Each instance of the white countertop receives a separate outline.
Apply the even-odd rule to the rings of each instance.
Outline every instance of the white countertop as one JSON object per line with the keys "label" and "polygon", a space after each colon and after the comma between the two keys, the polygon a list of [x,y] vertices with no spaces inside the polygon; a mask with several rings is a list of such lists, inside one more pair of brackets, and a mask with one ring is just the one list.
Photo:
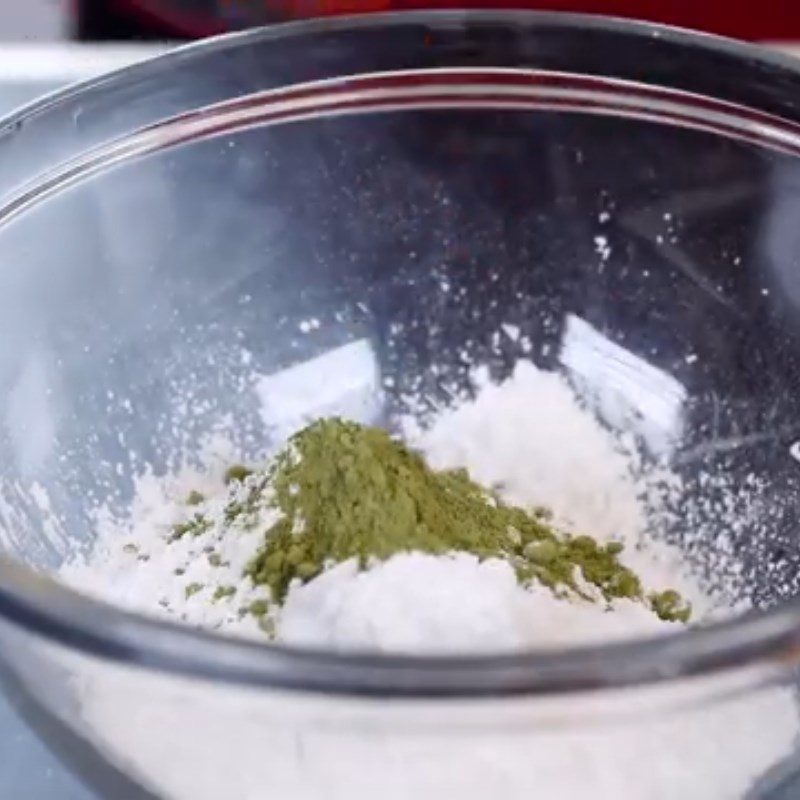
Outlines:
{"label": "white countertop", "polygon": [[169,44],[80,44],[68,42],[0,42],[0,81],[23,82],[43,82],[63,84],[88,79],[102,73],[122,68],[162,53],[169,49]]}

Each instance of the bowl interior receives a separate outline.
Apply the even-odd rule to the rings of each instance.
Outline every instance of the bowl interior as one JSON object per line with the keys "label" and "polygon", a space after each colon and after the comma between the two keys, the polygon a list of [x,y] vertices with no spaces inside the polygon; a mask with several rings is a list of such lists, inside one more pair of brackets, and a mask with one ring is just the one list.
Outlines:
{"label": "bowl interior", "polygon": [[[374,75],[265,95],[249,95],[152,127],[60,167],[5,203],[0,233],[0,312],[5,336],[0,361],[0,534],[3,547],[32,566],[52,566],[91,544],[97,507],[124,510],[142,470],[165,471],[197,458],[208,435],[216,430],[233,439],[245,458],[257,458],[278,442],[290,420],[348,406],[391,428],[407,412],[422,418],[471,391],[471,372],[481,364],[502,379],[520,358],[567,373],[610,427],[633,431],[647,459],[666,458],[685,483],[673,515],[662,521],[662,535],[686,545],[702,566],[702,551],[725,546],[743,566],[746,587],[765,605],[795,594],[800,556],[792,510],[797,478],[797,346],[800,285],[796,272],[798,186],[796,130],[732,106],[699,113],[692,97],[634,84],[599,85],[579,76],[463,70],[443,77],[433,69],[409,73],[399,96],[395,77],[376,88]],[[264,407],[264,384],[309,361],[315,377],[296,384],[278,404]]]}
{"label": "bowl interior", "polygon": [[[665,460],[684,486],[657,533],[684,546],[701,569],[720,563],[707,553],[722,548],[742,567],[742,585],[764,607],[796,595],[800,547],[795,527],[800,431],[798,399],[800,149],[792,104],[800,81],[794,71],[690,39],[602,23],[472,17],[468,26],[445,16],[361,32],[357,23],[304,39],[260,34],[211,45],[59,99],[0,128],[0,517],[0,549],[35,567],[51,568],[93,543],[96,509],[125,510],[142,470],[163,472],[200,457],[206,438],[215,431],[233,440],[245,458],[259,458],[304,414],[349,411],[393,428],[409,412],[421,420],[472,391],[473,368],[484,365],[500,380],[522,359],[565,373],[607,426],[633,434],[646,461]],[[383,690],[416,691],[418,675],[404,666],[327,664],[314,686],[364,691],[365,674]],[[18,668],[43,705],[63,690],[19,647]],[[174,641],[172,671],[189,666],[198,643],[189,633],[158,629],[157,645]],[[315,665],[286,656],[262,682],[301,665],[299,686]],[[660,676],[666,649],[642,658],[642,676]],[[209,677],[234,664],[245,676],[255,654],[243,649]],[[454,689],[484,686],[483,664],[462,684],[438,677]],[[488,688],[530,679],[508,670]],[[576,674],[557,663],[562,687]],[[123,638],[111,660],[127,661]],[[342,82],[302,83],[352,73]]]}

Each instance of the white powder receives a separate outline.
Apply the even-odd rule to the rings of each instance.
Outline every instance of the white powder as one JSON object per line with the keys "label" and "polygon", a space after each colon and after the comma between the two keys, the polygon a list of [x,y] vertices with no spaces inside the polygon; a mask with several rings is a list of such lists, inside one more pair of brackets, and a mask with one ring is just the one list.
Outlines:
{"label": "white powder", "polygon": [[614,539],[635,544],[640,539],[645,520],[628,459],[619,449],[613,437],[598,424],[592,415],[580,407],[567,383],[557,374],[544,372],[527,362],[519,362],[512,377],[501,384],[490,383],[483,374],[478,373],[479,389],[476,399],[441,415],[427,431],[420,432],[407,425],[406,435],[435,469],[466,467],[477,483],[497,488],[507,501],[524,506],[547,506],[563,524],[604,541]]}
{"label": "white powder", "polygon": [[480,562],[474,555],[462,553],[444,556],[410,553],[400,554],[359,574],[355,560],[341,564],[304,586],[296,587],[288,595],[280,620],[279,639],[287,643],[391,652],[441,653],[456,654],[479,650],[490,652],[606,641],[644,634],[678,630],[681,624],[661,621],[639,602],[618,599],[606,610],[589,601],[559,601],[545,587],[521,588],[509,563],[495,559]]}
{"label": "white powder", "polygon": [[[82,666],[75,683],[90,736],[138,772],[156,790],[174,798],[259,798],[280,792],[301,800],[316,798],[438,798],[458,795],[464,800],[494,796],[508,798],[732,798],[741,796],[758,776],[791,751],[799,726],[791,691],[774,688],[712,704],[695,698],[692,709],[645,714],[645,690],[629,691],[622,703],[631,717],[623,722],[603,716],[589,723],[538,715],[550,700],[460,704],[468,719],[459,730],[431,730],[425,719],[458,714],[453,703],[372,705],[349,699],[330,709],[324,700],[264,693],[235,700],[209,686],[205,696],[190,682],[174,684]],[[507,563],[459,554],[437,557],[408,552],[359,572],[351,561],[334,567],[306,585],[291,588],[276,629],[279,641],[329,648],[449,654],[560,646],[671,632],[683,626],[661,621],[633,600],[612,605],[558,601],[544,588],[521,589]],[[493,486],[511,503],[549,506],[564,527],[625,544],[624,558],[651,589],[675,587],[691,599],[699,620],[711,613],[713,605],[673,549],[647,536],[649,485],[638,474],[638,461],[581,406],[562,378],[521,362],[510,379],[498,387],[481,376],[477,398],[439,416],[426,431],[405,420],[405,436],[436,467],[466,467],[478,482]],[[81,590],[126,607],[240,635],[263,637],[252,618],[237,611],[264,592],[241,581],[241,569],[259,545],[258,533],[224,538],[219,523],[200,535],[166,545],[166,533],[187,513],[182,501],[193,488],[212,497],[201,509],[212,519],[221,520],[223,497],[218,496],[222,467],[217,458],[204,474],[187,473],[165,479],[143,478],[129,520],[101,520],[97,547],[87,560],[65,566],[62,577]],[[211,601],[217,586],[239,586],[234,596]],[[207,547],[222,555],[220,567],[209,564]],[[204,587],[187,599],[185,587],[195,582]],[[525,712],[511,723],[516,708]]]}
{"label": "white powder", "polygon": [[[228,496],[223,489],[225,465],[231,462],[230,447],[216,439],[207,447],[206,470],[187,469],[166,478],[147,473],[137,480],[135,497],[128,517],[119,520],[100,513],[97,520],[98,538],[88,559],[80,556],[61,567],[61,577],[79,591],[143,614],[168,618],[195,626],[264,639],[252,615],[239,615],[238,608],[268,596],[264,589],[242,579],[244,568],[263,539],[256,531],[240,530],[230,537],[219,523],[198,536],[187,535],[176,541],[170,541],[173,525],[185,520],[188,512],[198,511],[210,519],[221,521]],[[191,491],[199,492],[209,499],[195,508],[187,508],[185,501]],[[213,600],[215,590],[231,584],[238,588],[235,595]],[[210,558],[213,552],[221,566],[214,566]],[[187,597],[187,587],[198,589]]]}

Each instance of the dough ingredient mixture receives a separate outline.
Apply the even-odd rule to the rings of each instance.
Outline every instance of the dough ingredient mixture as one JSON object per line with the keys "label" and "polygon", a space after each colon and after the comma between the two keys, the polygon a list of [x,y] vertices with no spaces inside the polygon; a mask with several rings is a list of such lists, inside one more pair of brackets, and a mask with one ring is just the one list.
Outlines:
{"label": "dough ingredient mixture", "polygon": [[[339,419],[319,419],[296,434],[264,467],[216,466],[205,473],[144,482],[132,517],[108,528],[88,561],[72,564],[63,572],[75,585],[151,613],[163,613],[189,623],[310,644],[432,651],[506,649],[674,630],[689,621],[693,603],[701,609],[709,603],[681,569],[678,554],[645,536],[637,486],[618,444],[578,405],[562,380],[523,363],[502,387],[486,387],[477,400],[443,416],[430,430],[411,435],[415,450],[379,429]],[[572,426],[563,446],[574,436],[584,437],[576,455],[594,463],[568,465],[555,494],[535,498],[537,464],[548,457],[524,422],[501,407],[527,396],[532,415],[549,394],[553,419],[535,424]],[[614,513],[637,511],[623,526],[599,514],[578,529],[569,519],[572,483],[595,470],[606,482],[589,488],[593,501]],[[522,434],[515,441],[503,429],[511,423]],[[434,469],[426,463],[451,453],[447,462]],[[485,476],[482,484],[472,479],[476,472]],[[650,571],[643,581],[642,561]]]}
{"label": "dough ingredient mixture", "polygon": [[[563,646],[674,632],[713,616],[726,598],[711,600],[680,554],[658,538],[662,502],[675,476],[644,471],[633,453],[582,407],[563,378],[522,362],[502,385],[483,381],[474,399],[442,412],[425,430],[406,419],[402,445],[373,429],[331,419],[310,425],[265,467],[230,469],[232,454],[222,448],[208,457],[205,469],[141,478],[131,512],[122,519],[101,518],[97,543],[88,558],[64,566],[62,576],[80,590],[127,608],[228,634],[332,649],[454,654]],[[733,677],[713,676],[723,700],[708,701],[705,687],[676,685],[554,698],[483,698],[476,702],[357,698],[258,690],[76,659],[68,668],[88,736],[159,795],[179,800],[254,799],[281,795],[300,800],[439,798],[601,798],[726,800],[744,796],[763,772],[791,753],[799,724],[792,691],[771,685],[739,694]]]}

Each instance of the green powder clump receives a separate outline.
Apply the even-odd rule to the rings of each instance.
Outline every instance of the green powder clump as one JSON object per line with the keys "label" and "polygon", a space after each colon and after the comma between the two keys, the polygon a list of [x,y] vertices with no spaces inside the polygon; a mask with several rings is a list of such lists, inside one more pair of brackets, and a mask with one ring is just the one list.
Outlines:
{"label": "green powder clump", "polygon": [[248,478],[253,472],[253,470],[243,465],[232,465],[225,471],[224,480],[227,485],[235,481],[242,482]]}
{"label": "green powder clump", "polygon": [[174,525],[171,530],[170,541],[176,541],[182,539],[185,535],[200,536],[212,527],[212,522],[201,514],[196,514],[191,518],[184,522]]}
{"label": "green powder clump", "polygon": [[677,621],[685,623],[689,621],[691,614],[691,604],[684,600],[678,592],[672,589],[668,589],[661,592],[654,592],[650,594],[648,598],[652,609],[660,619],[667,621]]}
{"label": "green powder clump", "polygon": [[249,613],[258,618],[263,617],[269,612],[269,603],[265,600],[256,600],[251,603],[247,609]]}
{"label": "green powder clump", "polygon": [[[225,521],[252,524],[255,510],[266,505],[279,509],[282,518],[265,531],[264,544],[245,571],[255,584],[268,586],[274,601],[282,602],[293,580],[309,581],[330,564],[356,558],[362,567],[405,550],[436,554],[465,550],[481,558],[502,558],[511,563],[523,585],[536,581],[560,594],[581,596],[588,600],[626,598],[645,600],[640,579],[620,561],[621,543],[601,545],[589,536],[565,534],[553,525],[545,509],[530,511],[503,503],[498,497],[471,480],[466,470],[434,471],[420,456],[382,430],[334,418],[318,420],[294,436],[287,447],[250,487],[247,497],[230,502]],[[664,599],[665,593],[648,597],[656,614],[670,614],[683,607],[680,597]]]}
{"label": "green powder clump", "polygon": [[199,505],[205,501],[205,496],[197,490],[191,490],[184,501],[186,505],[191,506]]}
{"label": "green powder clump", "polygon": [[224,586],[218,586],[212,596],[212,602],[216,602],[223,599],[233,596],[237,591],[235,586],[226,585]]}

